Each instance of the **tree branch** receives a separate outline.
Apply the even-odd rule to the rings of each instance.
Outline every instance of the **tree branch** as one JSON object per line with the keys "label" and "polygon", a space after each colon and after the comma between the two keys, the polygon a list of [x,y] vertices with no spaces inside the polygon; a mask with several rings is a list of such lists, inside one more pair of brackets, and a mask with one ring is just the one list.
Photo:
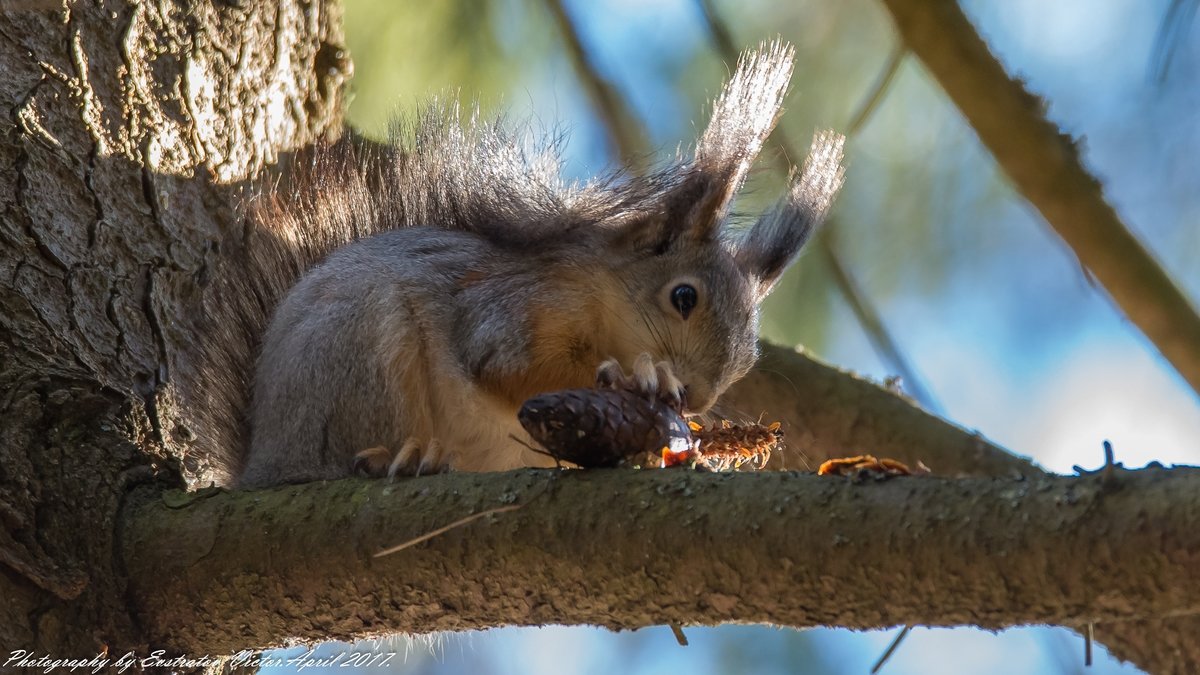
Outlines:
{"label": "tree branch", "polygon": [[1009,77],[953,0],[883,0],[905,41],[953,101],[1021,193],[1040,213],[1109,293],[1120,309],[1148,338],[1199,395],[1200,391],[1200,314],[1105,200],[1100,183],[1083,168],[1075,143],[1044,116],[1043,101],[1027,92],[1022,83]]}
{"label": "tree branch", "polygon": [[[956,479],[917,477],[862,482],[789,473],[709,474],[679,470],[527,470],[489,475],[447,474],[397,482],[354,480],[301,485],[258,492],[148,495],[125,511],[123,545],[131,603],[155,644],[194,654],[279,645],[281,639],[353,639],[391,631],[425,632],[550,623],[593,624],[619,630],[665,623],[766,622],[797,627],[836,626],[863,629],[903,624],[980,626],[991,629],[1033,623],[1075,625],[1194,615],[1200,611],[1200,584],[1193,572],[1200,559],[1200,469],[1152,469],[1075,477]],[[390,556],[374,559],[371,554],[477,511],[519,503],[521,510],[488,517]]]}
{"label": "tree branch", "polygon": [[1111,654],[1118,658],[1132,663],[1149,673],[1161,674],[1174,673],[1195,673],[1200,663],[1200,648],[1195,637],[1200,634],[1200,616],[1193,615],[1165,620],[1147,620],[1115,623],[1096,626],[1095,633],[1096,641],[1106,646]]}
{"label": "tree branch", "polygon": [[940,475],[1038,476],[1044,472],[1026,458],[1019,457],[981,437],[925,411],[896,392],[819,361],[803,352],[762,342],[760,359],[749,375],[733,385],[721,398],[715,412],[734,420],[759,418],[783,422],[787,449],[774,460],[773,468],[815,468],[820,462],[833,457],[864,453],[896,458],[914,465],[922,461]]}

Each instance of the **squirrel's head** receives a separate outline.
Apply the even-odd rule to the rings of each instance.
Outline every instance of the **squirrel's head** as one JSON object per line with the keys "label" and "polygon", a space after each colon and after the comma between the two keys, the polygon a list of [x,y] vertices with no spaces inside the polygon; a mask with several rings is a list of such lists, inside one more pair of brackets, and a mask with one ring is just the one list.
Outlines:
{"label": "squirrel's head", "polygon": [[[668,364],[685,387],[689,412],[704,412],[724,390],[752,367],[757,351],[758,307],[828,210],[842,179],[842,137],[831,133],[817,134],[808,160],[776,207],[743,233],[727,228],[729,206],[776,122],[792,71],[792,48],[776,41],[746,54],[714,105],[710,121],[693,154],[654,174],[619,180],[610,177],[565,187],[558,178],[554,152],[529,154],[496,126],[481,124],[475,115],[465,128],[459,128],[457,107],[418,127],[412,146],[417,160],[401,160],[396,182],[413,193],[403,199],[403,222],[469,231],[483,237],[525,268],[533,261],[539,272],[520,277],[497,273],[491,280],[506,291],[515,283],[529,290],[529,354],[505,360],[504,351],[522,352],[518,342],[490,343],[478,355],[472,372],[514,402],[556,387],[588,385],[602,359],[615,358],[628,368],[642,352]],[[506,335],[488,323],[491,313],[475,311],[480,332]],[[530,285],[540,278],[547,283],[536,290]]]}
{"label": "squirrel's head", "polygon": [[743,233],[732,233],[723,228],[728,203],[736,187],[726,175],[697,164],[686,171],[679,184],[666,192],[660,209],[611,225],[605,261],[614,282],[603,291],[605,315],[619,317],[609,354],[628,364],[643,351],[668,362],[687,389],[687,409],[695,414],[707,410],[724,390],[751,368],[757,355],[758,308],[824,216],[841,181],[841,138],[823,133],[815,138],[811,155],[784,199]]}
{"label": "squirrel's head", "polygon": [[604,225],[610,242],[604,247],[618,288],[605,290],[604,304],[627,303],[626,307],[605,307],[607,315],[621,317],[611,355],[628,364],[641,351],[668,362],[687,389],[687,408],[695,414],[706,410],[727,387],[751,369],[757,354],[758,307],[826,214],[842,181],[842,137],[831,133],[817,134],[803,169],[793,177],[787,196],[744,233],[732,233],[726,227],[728,207],[776,120],[792,69],[791,49],[776,43],[747,55],[715,104],[713,115],[691,161],[648,181],[659,186],[654,199]]}

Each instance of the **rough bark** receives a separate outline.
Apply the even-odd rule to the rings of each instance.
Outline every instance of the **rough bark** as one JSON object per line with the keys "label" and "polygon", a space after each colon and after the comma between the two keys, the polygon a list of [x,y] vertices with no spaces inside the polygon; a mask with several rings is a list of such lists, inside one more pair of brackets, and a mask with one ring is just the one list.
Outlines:
{"label": "rough bark", "polygon": [[195,307],[219,243],[241,227],[230,208],[236,185],[284,150],[304,144],[338,123],[345,67],[337,18],[322,2],[113,2],[29,3],[0,13],[0,88],[4,121],[0,145],[0,390],[0,570],[0,654],[18,647],[60,653],[86,653],[142,643],[124,602],[123,574],[113,550],[116,512],[128,487],[160,466],[176,465],[183,452],[169,438],[176,412],[170,387],[177,362],[190,341],[185,319]]}
{"label": "rough bark", "polygon": [[[123,545],[133,607],[156,643],[191,654],[220,653],[250,645],[274,646],[290,640],[349,639],[398,630],[420,633],[511,625],[592,624],[620,630],[664,623],[752,622],[794,626],[976,625],[991,629],[1034,623],[1082,626],[1200,613],[1200,586],[1191,572],[1200,560],[1200,470],[1150,469],[1075,477],[854,480],[781,472],[710,474],[679,470],[528,470],[504,474],[436,476],[388,483],[355,480],[287,487],[259,492],[155,495],[129,510]],[[372,554],[469,514],[515,503],[520,509],[484,518],[397,553],[377,558]]]}
{"label": "rough bark", "polygon": [[1200,634],[1200,616],[1192,615],[1165,620],[1156,619],[1096,625],[1094,634],[1096,641],[1106,646],[1112,655],[1136,665],[1149,673],[1188,675],[1197,672],[1197,653],[1196,636]]}
{"label": "rough bark", "polygon": [[904,40],[946,92],[1019,191],[1038,211],[1112,297],[1117,306],[1149,339],[1200,396],[1200,313],[1105,200],[1101,183],[1084,169],[1076,142],[1045,117],[1045,102],[1029,93],[1020,81],[1010,78],[953,0],[883,0]]}

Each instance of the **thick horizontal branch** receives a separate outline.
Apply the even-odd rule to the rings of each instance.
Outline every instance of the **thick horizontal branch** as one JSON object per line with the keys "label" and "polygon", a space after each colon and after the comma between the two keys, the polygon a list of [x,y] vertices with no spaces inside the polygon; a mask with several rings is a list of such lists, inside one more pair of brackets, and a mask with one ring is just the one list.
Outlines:
{"label": "thick horizontal branch", "polygon": [[915,52],[962,113],[1010,179],[1105,288],[1122,311],[1146,335],[1196,392],[1200,393],[1200,314],[1105,200],[1100,183],[1084,169],[1076,145],[1045,117],[1043,101],[1028,93],[1021,82],[1010,78],[968,21],[955,0],[883,0],[906,44]]}
{"label": "thick horizontal branch", "polygon": [[[923,462],[939,475],[1037,476],[1044,472],[1029,460],[1017,456],[981,437],[919,408],[915,403],[894,391],[843,370],[818,361],[806,353],[763,342],[761,346],[762,355],[753,371],[727,391],[720,401],[718,413],[737,420],[759,418],[782,422],[786,433],[787,451],[776,453],[773,468],[813,469],[827,458],[866,453],[898,459],[911,463]],[[1097,460],[1102,456],[1098,447]]]}
{"label": "thick horizontal branch", "polygon": [[1130,662],[1146,672],[1153,674],[1176,674],[1185,675],[1200,671],[1200,648],[1195,637],[1200,634],[1200,614],[1166,620],[1151,620],[1115,623],[1097,626],[1095,630],[1095,639],[1109,649],[1110,654],[1122,660]]}
{"label": "thick horizontal branch", "polygon": [[[128,572],[130,603],[157,644],[195,654],[277,645],[284,639],[349,639],[390,632],[452,631],[510,625],[593,624],[620,630],[664,623],[766,622],[791,626],[839,626],[862,629],[904,624],[1000,627],[1033,623],[1075,625],[1191,615],[1200,612],[1200,528],[1200,469],[1149,469],[1104,477],[966,478],[906,477],[864,482],[794,473],[709,474],[680,470],[525,470],[500,474],[448,474],[396,482],[349,480],[250,492],[148,495],[123,513],[123,556]],[[482,510],[522,503],[522,509],[481,519],[394,554],[374,559],[371,554]]]}

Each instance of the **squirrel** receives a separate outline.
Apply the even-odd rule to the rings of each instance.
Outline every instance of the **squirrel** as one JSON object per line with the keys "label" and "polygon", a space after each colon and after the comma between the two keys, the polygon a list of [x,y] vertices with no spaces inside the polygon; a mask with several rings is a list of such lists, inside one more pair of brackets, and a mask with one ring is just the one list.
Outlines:
{"label": "squirrel", "polygon": [[[484,122],[476,112],[464,121],[456,105],[432,108],[408,128],[408,141],[373,148],[341,142],[318,152],[287,181],[252,200],[242,241],[244,252],[224,266],[205,302],[204,367],[193,367],[188,389],[205,400],[189,401],[191,433],[227,447],[249,446],[245,456],[207,458],[209,476],[245,488],[350,476],[357,470],[373,475],[418,474],[450,470],[491,471],[555,463],[533,449],[516,416],[523,401],[542,392],[624,380],[692,415],[706,412],[729,385],[747,373],[757,358],[758,306],[825,216],[842,181],[842,136],[818,132],[809,157],[778,204],[742,233],[727,227],[729,206],[777,120],[792,71],[793,49],[777,41],[747,52],[719,96],[693,154],[645,176],[612,175],[580,184],[563,184],[554,151],[529,149],[497,122]],[[228,411],[245,409],[255,345],[259,345],[247,420]]]}

